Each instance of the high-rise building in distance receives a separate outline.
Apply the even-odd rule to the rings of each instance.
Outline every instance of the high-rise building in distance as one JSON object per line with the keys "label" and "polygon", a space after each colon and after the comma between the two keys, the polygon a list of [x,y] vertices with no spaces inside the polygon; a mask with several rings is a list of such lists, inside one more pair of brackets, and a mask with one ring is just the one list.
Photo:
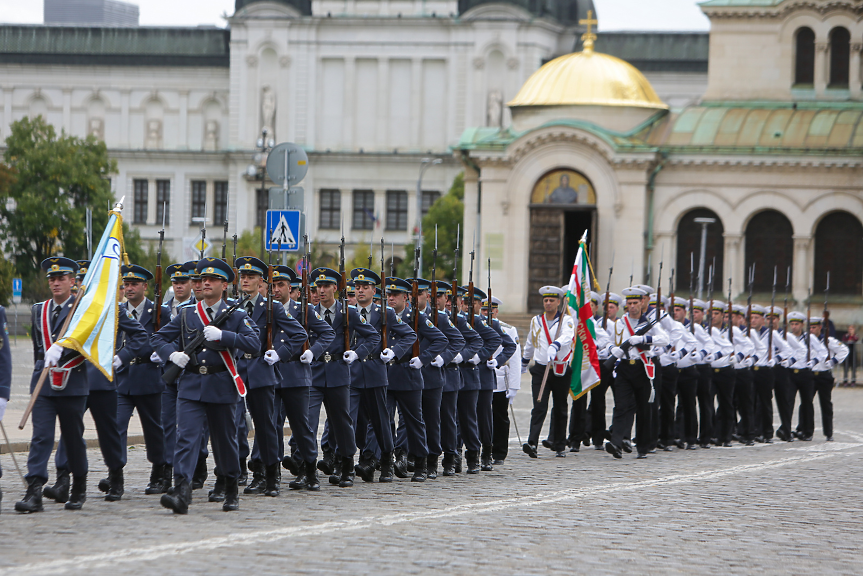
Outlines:
{"label": "high-rise building in distance", "polygon": [[108,26],[139,26],[139,9],[137,5],[115,0],[44,0],[44,23],[51,25],[85,25]]}

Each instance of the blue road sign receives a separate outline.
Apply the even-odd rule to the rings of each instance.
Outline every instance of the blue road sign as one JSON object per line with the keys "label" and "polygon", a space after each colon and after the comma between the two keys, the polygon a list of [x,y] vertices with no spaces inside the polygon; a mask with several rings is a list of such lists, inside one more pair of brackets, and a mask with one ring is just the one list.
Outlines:
{"label": "blue road sign", "polygon": [[12,286],[13,296],[22,296],[22,287],[23,289],[22,279],[18,278],[12,278]]}
{"label": "blue road sign", "polygon": [[298,240],[301,236],[300,227],[300,211],[296,210],[268,210],[266,222],[267,226],[266,235],[266,250],[296,251],[299,250],[300,244]]}

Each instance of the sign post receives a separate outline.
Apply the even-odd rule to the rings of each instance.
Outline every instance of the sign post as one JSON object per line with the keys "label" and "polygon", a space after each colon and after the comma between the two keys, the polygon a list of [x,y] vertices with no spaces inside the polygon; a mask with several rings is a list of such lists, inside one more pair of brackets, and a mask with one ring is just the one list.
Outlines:
{"label": "sign post", "polygon": [[[12,300],[13,304],[20,304],[22,300],[22,295],[23,283],[21,278],[12,278]],[[15,312],[15,328],[14,326],[15,345],[17,345],[17,336],[18,314],[18,308],[16,305]]]}

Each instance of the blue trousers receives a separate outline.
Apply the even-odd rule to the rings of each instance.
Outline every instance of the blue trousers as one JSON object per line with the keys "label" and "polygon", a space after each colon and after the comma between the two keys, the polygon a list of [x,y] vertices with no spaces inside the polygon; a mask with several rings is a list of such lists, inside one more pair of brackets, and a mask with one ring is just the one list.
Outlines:
{"label": "blue trousers", "polygon": [[492,451],[493,435],[493,416],[492,403],[494,390],[479,390],[477,397],[477,417],[478,431],[483,453],[490,455]]}
{"label": "blue trousers", "polygon": [[441,411],[443,387],[428,390],[424,389],[422,392],[422,411],[426,429],[427,445],[429,454],[437,456],[441,454]]}
{"label": "blue trousers", "polygon": [[422,390],[400,391],[388,390],[386,396],[393,436],[396,432],[395,421],[396,407],[398,407],[401,419],[405,421],[408,453],[416,457],[426,458],[429,452],[427,442],[425,423],[423,419],[422,398]]}
{"label": "blue trousers", "polygon": [[309,411],[309,425],[311,430],[316,431],[319,423],[321,405],[325,407],[329,424],[331,429],[331,441],[335,439],[336,453],[343,457],[352,457],[356,452],[356,445],[354,431],[350,411],[350,394],[348,386],[330,387],[318,387],[312,386],[310,390]]}
{"label": "blue trousers", "polygon": [[459,434],[466,449],[470,451],[479,452],[481,448],[477,415],[477,410],[479,390],[459,390],[457,399]]}
{"label": "blue trousers", "polygon": [[117,415],[117,421],[121,445],[123,452],[123,464],[127,461],[126,454],[128,426],[133,412],[136,408],[142,425],[148,461],[156,465],[166,464],[165,451],[165,439],[161,421],[162,405],[162,392],[144,395],[130,395],[120,394],[118,398]]}
{"label": "blue trousers", "polygon": [[[89,409],[94,421],[101,452],[106,465],[111,471],[125,467],[125,442],[121,440],[117,424],[118,394],[116,390],[91,391],[86,398],[86,409]],[[55,465],[57,469],[69,469],[67,458],[67,451],[63,435],[62,434],[55,456]]]}
{"label": "blue trousers", "polygon": [[354,422],[356,445],[365,452],[378,453],[391,453],[394,449],[393,431],[390,422],[390,413],[388,407],[388,390],[384,386],[371,388],[351,388],[351,406]]}
{"label": "blue trousers", "polygon": [[277,432],[274,418],[275,400],[275,386],[266,386],[258,388],[249,389],[246,398],[246,405],[254,423],[255,433],[253,459],[257,456],[265,465],[271,465],[279,462]]}
{"label": "blue trousers", "polygon": [[[161,410],[161,419],[164,436],[164,456],[167,464],[173,466],[173,461],[176,445],[176,438],[177,422],[176,418],[178,393],[176,385],[169,384],[162,393]],[[205,421],[199,454],[205,459],[208,455],[207,445],[209,440],[209,431]]]}
{"label": "blue trousers", "polygon": [[43,483],[48,481],[48,472],[47,467],[54,444],[56,420],[60,420],[61,440],[65,439],[68,446],[68,459],[64,467],[70,470],[72,474],[81,477],[86,475],[88,471],[86,444],[83,438],[84,427],[83,416],[86,408],[87,396],[48,396],[40,395],[35,402],[32,414],[32,423],[33,429],[27,465],[28,467],[27,478],[39,478]]}
{"label": "blue trousers", "polygon": [[[443,453],[456,455],[459,450],[457,410],[459,392],[458,391],[442,392],[440,406],[440,447]],[[428,449],[433,456],[434,454],[431,444]]]}
{"label": "blue trousers", "polygon": [[310,387],[304,386],[300,387],[275,389],[278,397],[277,403],[281,406],[284,416],[280,415],[279,424],[277,428],[278,437],[282,439],[283,423],[286,417],[290,424],[293,439],[296,445],[296,453],[303,462],[315,462],[318,456],[315,430],[310,427],[309,420],[309,407]]}
{"label": "blue trousers", "polygon": [[176,450],[174,456],[174,472],[175,480],[185,479],[190,485],[197,463],[201,445],[204,440],[204,424],[209,427],[215,461],[219,470],[218,474],[230,478],[237,478],[240,474],[236,419],[236,403],[224,404],[207,403],[183,399],[177,399],[177,429]]}

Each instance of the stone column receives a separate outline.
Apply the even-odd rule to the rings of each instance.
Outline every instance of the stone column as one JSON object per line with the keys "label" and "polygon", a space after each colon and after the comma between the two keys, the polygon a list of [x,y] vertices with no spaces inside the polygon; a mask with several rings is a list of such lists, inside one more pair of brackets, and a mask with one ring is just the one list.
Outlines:
{"label": "stone column", "polygon": [[63,90],[63,128],[67,133],[71,133],[71,89],[65,88]]}
{"label": "stone column", "polygon": [[829,70],[828,69],[828,62],[829,42],[815,42],[815,49],[814,84],[816,96],[823,96],[826,90]]}
{"label": "stone column", "polygon": [[412,58],[412,65],[411,83],[410,100],[410,148],[417,149],[421,146],[420,132],[422,113],[421,107],[423,86],[422,85],[422,58]]}
{"label": "stone column", "polygon": [[378,83],[377,116],[376,129],[375,150],[385,150],[389,137],[389,59],[383,56],[378,59]]}
{"label": "stone column", "polygon": [[130,120],[129,116],[130,102],[130,88],[121,88],[121,108],[120,131],[120,148],[129,148],[130,144]]}
{"label": "stone column", "polygon": [[863,87],[861,87],[861,51],[863,51],[863,43],[859,42],[852,42],[850,46],[850,57],[849,86],[850,94],[853,99],[861,99],[863,96]]}
{"label": "stone column", "polygon": [[[188,149],[188,106],[189,90],[184,90],[180,92],[178,130],[178,149],[183,150]],[[202,118],[202,123],[206,123],[206,120]]]}
{"label": "stone column", "polygon": [[724,264],[723,266],[724,278],[715,277],[714,292],[724,293],[727,298],[727,292],[728,288],[727,279],[732,277],[732,292],[734,296],[743,290],[745,275],[743,271],[744,267],[741,251],[741,242],[744,235],[737,233],[724,233]]}
{"label": "stone column", "polygon": [[353,150],[355,147],[354,143],[356,111],[356,61],[354,57],[345,57],[344,72],[345,78],[344,85],[345,91],[343,108],[344,112],[343,117],[343,140],[342,145],[343,149],[348,149]]}
{"label": "stone column", "polygon": [[807,294],[807,290],[811,287],[812,277],[812,260],[809,253],[813,242],[812,236],[806,235],[794,235],[793,238],[794,245],[793,260],[792,292],[797,303],[805,301]]}

